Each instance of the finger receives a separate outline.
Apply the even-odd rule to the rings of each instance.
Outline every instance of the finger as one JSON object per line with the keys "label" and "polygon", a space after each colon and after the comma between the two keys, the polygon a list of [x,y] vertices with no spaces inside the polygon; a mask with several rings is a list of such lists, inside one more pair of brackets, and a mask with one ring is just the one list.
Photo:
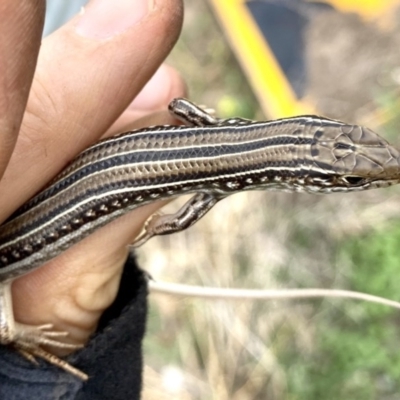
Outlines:
{"label": "finger", "polygon": [[[95,330],[99,316],[113,301],[117,292],[123,267],[128,251],[128,246],[139,233],[146,219],[165,203],[157,202],[137,209],[100,229],[50,262],[15,281],[12,288],[13,292],[15,316],[18,321],[33,325],[51,323],[59,330],[70,332],[67,341],[71,343],[85,343],[90,335]],[[146,125],[153,125],[158,121],[165,118],[166,110],[147,117]],[[67,354],[64,350],[52,349],[54,353],[61,356]]]}
{"label": "finger", "polygon": [[[176,0],[163,0],[163,7],[157,8],[158,16],[151,19],[152,27],[145,31],[143,21],[140,29],[126,42],[120,38],[128,33],[124,32],[117,36],[120,55],[116,49],[110,50],[108,40],[106,45],[107,49],[103,51],[104,43],[93,51],[85,50],[85,57],[78,52],[77,67],[85,78],[81,85],[84,89],[83,93],[90,92],[91,96],[87,97],[74,94],[81,88],[72,82],[72,89],[67,87],[69,80],[61,81],[61,87],[55,79],[56,91],[61,90],[75,112],[70,115],[69,105],[64,98],[55,97],[65,108],[67,130],[60,122],[60,117],[49,120],[46,114],[45,120],[50,126],[43,126],[32,117],[25,127],[36,141],[41,141],[60,158],[87,145],[88,138],[78,136],[83,130],[92,141],[103,133],[132,100],[134,96],[144,84],[143,79],[152,75],[161,61],[161,56],[152,53],[165,53],[172,36],[176,37],[180,25],[179,12],[173,12],[177,6]],[[115,296],[123,264],[127,253],[127,245],[137,234],[144,221],[160,204],[151,204],[145,208],[141,208],[100,230],[43,267],[38,269],[16,281],[13,286],[15,312],[17,320],[31,324],[53,322],[57,328],[71,332],[71,339],[82,343],[94,328],[101,312],[108,306]],[[101,57],[96,61],[104,71],[95,71],[102,74],[102,79],[86,74],[82,68],[94,69],[92,63],[86,63],[86,57],[108,52],[122,69],[116,74],[105,65]],[[158,38],[154,42],[147,40],[147,51],[139,45],[144,54],[138,63],[137,59],[141,52],[129,56],[125,53],[132,53],[132,43],[140,42],[141,34],[145,37],[160,36],[160,31],[168,32],[168,40]],[[53,146],[51,135],[35,136],[35,123],[39,125],[45,134],[54,125],[59,127],[61,139],[57,146]],[[45,160],[46,169],[36,167],[43,174],[55,167]],[[72,144],[62,138],[69,133],[76,143]],[[126,65],[126,57],[136,69],[132,72]],[[42,104],[35,99],[38,93],[34,92],[33,105]],[[55,111],[51,109],[52,100],[49,106],[50,115]],[[63,164],[53,158],[52,163]],[[79,129],[75,129],[76,121],[80,124]],[[131,82],[139,78],[140,84]],[[40,157],[34,157],[30,159],[40,161]],[[52,157],[52,152],[48,151],[47,157]],[[87,85],[86,80],[91,80],[91,85]],[[70,71],[70,80],[74,77]]]}
{"label": "finger", "polygon": [[[127,244],[132,242],[139,233],[141,228],[147,217],[156,211],[160,204],[154,203],[147,206],[144,213],[142,209],[137,209],[132,212],[100,229],[65,252],[48,264],[15,281],[12,287],[16,320],[28,324],[34,325],[52,322],[56,330],[69,332],[66,342],[77,344],[84,344],[96,328],[98,320],[103,312],[113,303],[117,292],[123,268],[128,252]],[[73,352],[53,348],[52,353],[59,355],[64,355]]]}
{"label": "finger", "polygon": [[22,127],[22,133],[0,187],[2,193],[7,186],[7,195],[0,199],[0,211],[3,216],[8,215],[16,205],[29,198],[82,149],[98,139],[124,110],[160,65],[177,38],[181,23],[181,9],[177,0],[158,0],[147,9],[148,0],[121,1],[128,9],[124,10],[108,0],[96,0],[91,2],[83,14],[76,17],[65,26],[45,40],[39,59],[36,74]]}
{"label": "finger", "polygon": [[0,13],[1,17],[0,32],[0,117],[0,178],[11,155],[17,137],[26,103],[35,67],[40,44],[44,17],[44,0],[34,0],[19,2],[12,0],[3,0],[0,4]]}
{"label": "finger", "polygon": [[[187,95],[187,87],[180,74],[173,68],[165,64],[163,64],[157,71],[134,100],[129,106],[129,109],[146,112],[147,113],[165,108],[174,97]],[[153,96],[156,92],[160,93],[157,97]]]}
{"label": "finger", "polygon": [[[187,93],[187,88],[180,74],[173,68],[167,65],[163,64],[157,71],[134,100],[110,128],[104,136],[105,137],[121,132],[142,127],[149,126],[150,122],[147,122],[149,113],[159,112],[156,117],[154,114],[150,116],[153,124],[157,125],[170,124],[177,121],[169,115],[168,106],[172,99],[179,97],[186,97]],[[154,92],[160,92],[158,97],[154,96]]]}

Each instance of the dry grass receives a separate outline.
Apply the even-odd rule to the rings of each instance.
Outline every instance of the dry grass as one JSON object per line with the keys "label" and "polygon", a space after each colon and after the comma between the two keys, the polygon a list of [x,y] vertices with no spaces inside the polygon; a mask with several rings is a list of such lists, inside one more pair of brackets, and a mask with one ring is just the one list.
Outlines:
{"label": "dry grass", "polygon": [[[170,236],[155,238],[139,251],[140,263],[155,279],[216,287],[270,288],[289,287],[326,287],[346,288],[348,271],[354,267],[335,260],[336,245],[343,239],[364,231],[378,228],[397,215],[399,203],[399,190],[391,189],[347,195],[317,196],[267,192],[242,193],[223,200],[202,220],[188,231]],[[285,399],[288,394],[287,371],[277,355],[283,349],[290,348],[292,353],[305,360],[313,351],[319,321],[328,308],[336,307],[346,316],[346,302],[342,300],[306,301],[236,302],[223,301],[185,300],[163,295],[151,295],[151,312],[145,348],[146,362],[144,399]],[[251,113],[255,102],[215,22],[203,2],[193,0],[187,2],[186,21],[182,38],[170,59],[170,63],[177,67],[189,83],[194,101],[214,107],[223,113],[233,109],[236,114]],[[185,199],[179,199],[166,209],[177,210]],[[362,118],[371,118],[369,113]]]}

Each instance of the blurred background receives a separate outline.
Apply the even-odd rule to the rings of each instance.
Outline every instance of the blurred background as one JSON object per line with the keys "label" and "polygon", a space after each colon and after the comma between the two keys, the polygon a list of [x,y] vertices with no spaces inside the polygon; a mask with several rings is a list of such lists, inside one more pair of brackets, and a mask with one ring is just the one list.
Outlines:
{"label": "blurred background", "polygon": [[[185,20],[182,35],[167,62],[179,70],[188,84],[190,100],[214,108],[219,117],[238,116],[257,119],[277,118],[300,112],[310,112],[368,126],[396,145],[400,146],[399,126],[400,60],[400,11],[394,2],[342,1],[338,3],[289,1],[213,1],[185,0]],[[266,399],[273,400],[400,399],[400,313],[396,310],[378,305],[350,300],[211,301],[152,294],[147,338],[145,344],[146,363],[144,399]],[[400,268],[400,226],[399,222],[400,190],[396,187],[369,192],[324,196],[267,192],[242,193],[223,200],[200,222],[185,232],[152,240],[139,251],[139,263],[157,280],[214,287],[267,288],[334,288],[356,290],[400,300],[400,287],[396,278]],[[243,43],[240,39],[254,28],[249,21],[235,20],[234,12],[242,19],[249,3],[252,8],[247,17],[257,16],[256,22],[266,42],[248,35]],[[256,47],[258,55],[268,47],[282,71],[275,71],[273,62],[267,56],[248,66],[248,49]],[[173,213],[186,198],[169,205],[167,209]]]}
{"label": "blurred background", "polygon": [[[167,61],[181,72],[187,83],[191,100],[215,109],[219,117],[239,116],[254,119],[268,119],[303,113],[314,113],[368,126],[399,147],[400,41],[400,1],[334,0],[328,1],[274,0],[185,0],[185,20],[181,38]],[[144,399],[170,400],[239,399],[300,400],[367,399],[400,400],[400,315],[398,311],[384,306],[351,300],[333,299],[261,301],[243,301],[188,299],[152,293],[149,298],[151,303],[145,347]],[[189,230],[178,234],[153,239],[138,251],[140,265],[157,280],[213,287],[263,289],[294,288],[331,288],[356,290],[400,301],[397,273],[400,269],[400,226],[399,222],[400,188],[394,187],[369,192],[323,196],[267,192],[242,193],[223,200],[203,219]],[[166,211],[174,212],[186,199],[180,199],[168,206]]]}

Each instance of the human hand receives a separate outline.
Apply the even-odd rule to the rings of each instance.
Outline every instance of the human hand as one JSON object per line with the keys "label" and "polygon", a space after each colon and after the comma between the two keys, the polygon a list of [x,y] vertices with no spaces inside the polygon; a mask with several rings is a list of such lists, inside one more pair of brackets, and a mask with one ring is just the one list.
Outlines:
{"label": "human hand", "polygon": [[[143,87],[157,69],[172,47],[180,31],[182,12],[181,2],[174,0],[136,0],[112,2],[108,0],[92,0],[82,13],[43,41],[31,89],[30,86],[40,45],[44,0],[30,0],[19,2],[4,0],[1,4],[0,46],[2,55],[0,81],[1,132],[0,139],[0,173],[4,173],[0,185],[0,221],[4,220],[18,207],[31,197],[82,150],[102,137],[111,135],[123,130],[138,117],[165,108],[171,99],[183,95],[185,90],[182,81],[173,69],[162,66],[142,91]],[[68,343],[85,343],[94,330],[102,313],[112,302],[117,292],[121,273],[128,252],[127,246],[139,232],[143,223],[160,205],[155,203],[132,212],[98,231],[44,266],[15,281],[13,285],[14,312],[17,321],[33,325],[52,323],[56,330],[69,332]],[[53,349],[54,354],[65,355],[65,350]]]}

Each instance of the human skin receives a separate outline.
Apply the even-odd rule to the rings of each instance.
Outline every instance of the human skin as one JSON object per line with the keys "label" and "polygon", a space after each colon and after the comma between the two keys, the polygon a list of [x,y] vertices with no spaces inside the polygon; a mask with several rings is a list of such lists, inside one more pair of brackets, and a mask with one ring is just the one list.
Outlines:
{"label": "human skin", "polygon": [[[41,42],[45,0],[2,0],[0,4],[1,23],[0,28],[0,110],[0,221],[4,221],[13,211],[29,199],[61,170],[81,151],[99,139],[130,128],[151,124],[172,122],[165,112],[158,112],[151,118],[138,122],[137,118],[165,109],[171,98],[185,95],[185,87],[178,73],[173,69],[161,64],[178,38],[182,20],[182,3],[177,0],[92,0],[83,12]],[[155,203],[138,209],[100,229],[45,265],[14,281],[12,290],[16,321],[34,325],[53,323],[55,330],[70,332],[65,342],[83,345],[95,329],[102,312],[112,303],[117,293],[122,269],[128,253],[128,246],[139,232],[144,221],[163,204]],[[55,355],[64,355],[69,352],[64,349],[49,348]]]}

